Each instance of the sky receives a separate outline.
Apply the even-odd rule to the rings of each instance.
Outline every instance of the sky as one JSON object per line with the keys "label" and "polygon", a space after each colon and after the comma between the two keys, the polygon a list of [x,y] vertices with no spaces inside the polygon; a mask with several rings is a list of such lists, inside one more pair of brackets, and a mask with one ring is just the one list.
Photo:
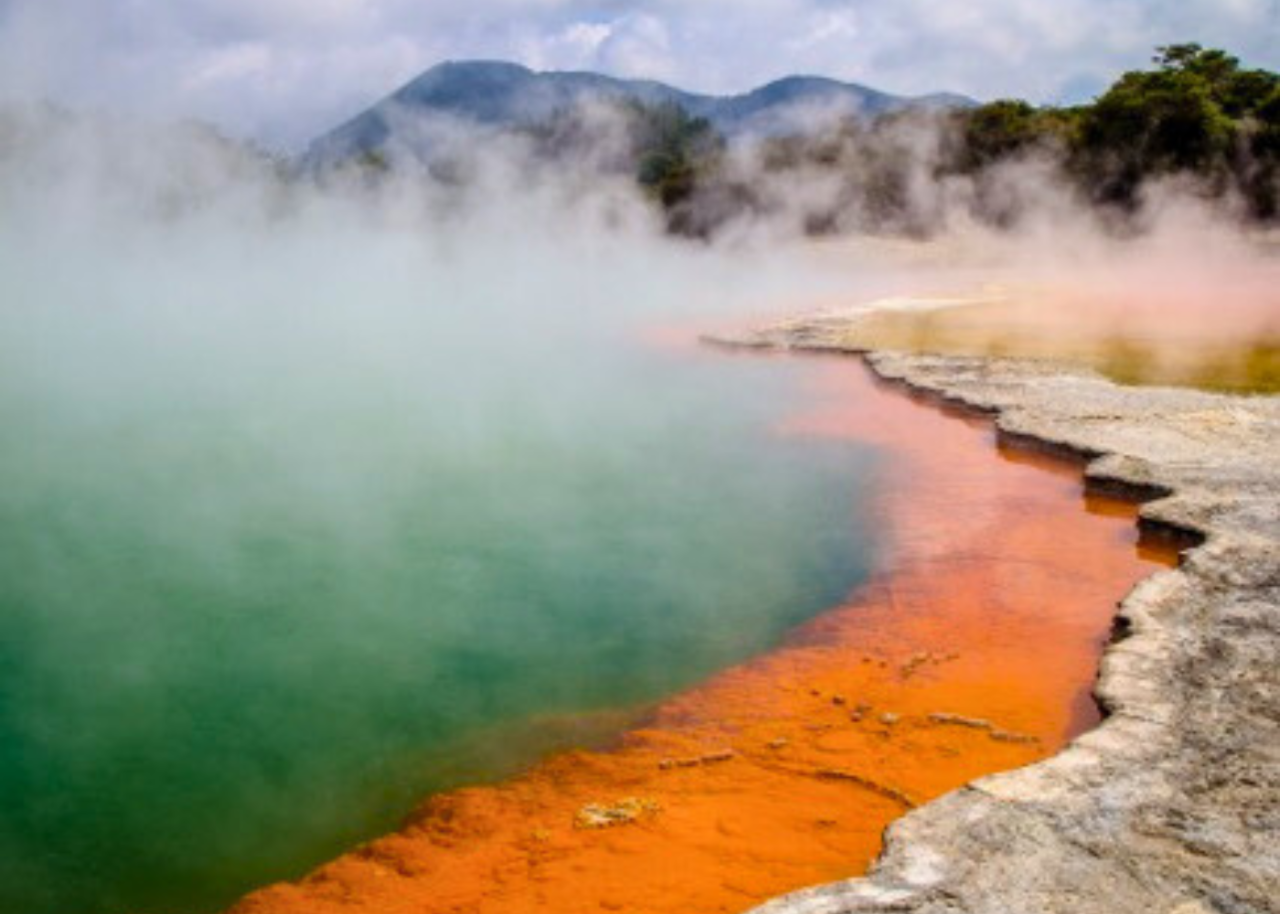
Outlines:
{"label": "sky", "polygon": [[984,100],[1015,95],[1040,103],[1086,101],[1124,70],[1146,64],[1155,45],[1190,40],[1227,49],[1252,65],[1280,69],[1280,0],[24,0],[22,0],[0,0],[0,101],[43,98],[76,108],[105,109],[150,117],[199,119],[274,149],[294,150],[443,59],[510,59],[538,69],[592,69],[621,76],[657,78],[691,90],[724,93],[743,91],[792,73],[827,75],[906,95],[951,90]]}

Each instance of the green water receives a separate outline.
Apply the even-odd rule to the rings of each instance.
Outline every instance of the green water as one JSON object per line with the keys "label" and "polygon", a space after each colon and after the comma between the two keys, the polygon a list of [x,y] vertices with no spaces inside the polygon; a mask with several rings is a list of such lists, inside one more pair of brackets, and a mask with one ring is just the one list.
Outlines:
{"label": "green water", "polygon": [[[872,452],[849,444],[778,435],[776,425],[810,402],[804,363],[671,352],[636,342],[635,326],[591,325],[569,346],[545,344],[568,326],[551,319],[443,323],[409,318],[409,301],[432,300],[429,284],[351,319],[332,310],[192,321],[183,309],[118,307],[109,317],[35,306],[0,310],[0,912],[7,914],[212,911],[256,885],[297,875],[354,843],[391,828],[427,792],[516,770],[550,747],[583,737],[563,715],[640,707],[775,643],[789,627],[830,605],[866,575],[870,550],[861,511]],[[39,300],[88,297],[52,276]],[[107,283],[101,295],[117,302],[130,294]],[[603,295],[603,279],[582,294]]]}

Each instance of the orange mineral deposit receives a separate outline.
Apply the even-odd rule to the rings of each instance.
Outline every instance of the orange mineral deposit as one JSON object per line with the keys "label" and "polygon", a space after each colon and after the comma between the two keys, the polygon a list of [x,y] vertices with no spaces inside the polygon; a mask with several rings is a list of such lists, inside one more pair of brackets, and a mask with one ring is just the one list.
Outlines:
{"label": "orange mineral deposit", "polygon": [[1089,693],[1119,599],[1141,578],[1174,559],[1172,549],[1139,544],[1133,506],[1084,494],[1078,466],[1035,454],[1000,450],[988,420],[945,411],[877,382],[853,359],[814,359],[812,407],[777,430],[779,434],[854,437],[881,446],[875,509],[884,547],[875,575],[843,603],[811,621],[770,654],[731,669],[666,702],[607,751],[558,753],[510,781],[451,792],[428,799],[399,832],[353,851],[296,883],[271,886],[244,899],[235,914],[401,914],[599,914],[708,914],[743,911],[781,892],[862,873],[878,852],[884,827],[907,810],[979,776],[1041,760],[1098,719]]}

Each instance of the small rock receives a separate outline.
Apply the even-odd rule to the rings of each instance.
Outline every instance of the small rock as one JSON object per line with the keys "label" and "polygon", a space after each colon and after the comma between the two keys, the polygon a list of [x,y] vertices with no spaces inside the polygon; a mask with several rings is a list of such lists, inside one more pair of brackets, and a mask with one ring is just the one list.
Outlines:
{"label": "small rock", "polygon": [[653,799],[630,797],[623,799],[612,805],[598,804],[589,804],[581,808],[575,818],[575,827],[582,829],[598,829],[633,823],[646,814],[653,814],[660,810],[659,804]]}
{"label": "small rock", "polygon": [[991,728],[988,733],[989,737],[993,740],[1009,743],[1021,743],[1026,744],[1039,742],[1039,738],[1032,735],[1003,730],[998,728]]}
{"label": "small rock", "polygon": [[668,770],[676,768],[687,768],[727,761],[735,757],[735,753],[731,750],[722,750],[697,756],[681,758],[664,758],[658,762],[658,767],[662,770]]}
{"label": "small rock", "polygon": [[705,754],[697,758],[698,764],[712,764],[732,760],[735,756],[735,752],[731,750],[722,750],[716,752]]}
{"label": "small rock", "polygon": [[901,668],[900,673],[904,678],[909,677],[915,673],[918,668],[926,663],[930,660],[932,655],[927,652],[913,654]]}
{"label": "small rock", "polygon": [[969,717],[945,712],[933,712],[928,715],[929,720],[935,723],[945,724],[985,730],[991,730],[993,725],[985,719]]}

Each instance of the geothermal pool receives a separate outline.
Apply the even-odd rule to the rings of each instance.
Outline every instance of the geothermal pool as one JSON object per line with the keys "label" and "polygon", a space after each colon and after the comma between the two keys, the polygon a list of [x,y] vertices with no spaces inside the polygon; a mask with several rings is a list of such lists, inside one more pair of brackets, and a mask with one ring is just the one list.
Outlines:
{"label": "geothermal pool", "polygon": [[[696,348],[687,333],[651,332],[717,300],[779,302],[795,273],[708,267],[680,252],[512,247],[425,248],[415,235],[369,235],[359,224],[347,235],[301,227],[236,240],[195,228],[113,242],[67,230],[52,241],[11,231],[0,248],[0,892],[0,911],[28,914],[193,914],[221,909],[257,887],[302,876],[360,843],[411,825],[304,883],[254,895],[248,909],[318,912],[337,900],[370,910],[465,911],[739,911],[776,892],[858,872],[876,852],[881,828],[905,808],[977,775],[1042,757],[1094,718],[1088,692],[1117,598],[1154,566],[1135,541],[1132,508],[1082,496],[1077,470],[996,451],[988,424],[950,417],[873,383],[852,360],[740,357]],[[583,808],[638,799],[638,820],[610,830],[576,828]],[[985,720],[985,729],[934,721],[938,713]]]}
{"label": "geothermal pool", "polygon": [[[873,488],[862,493],[858,516],[875,531],[880,553],[869,578],[828,610],[792,631],[781,646],[665,701],[608,750],[561,753],[502,783],[442,794],[423,804],[400,830],[318,869],[300,883],[272,887],[246,898],[234,914],[311,914],[394,911],[535,914],[740,912],[786,891],[861,874],[879,851],[884,827],[907,810],[983,774],[1019,766],[1051,754],[1099,718],[1089,693],[1118,599],[1140,578],[1176,559],[1172,545],[1140,541],[1134,506],[1083,492],[1077,465],[997,446],[989,420],[927,406],[877,383],[852,359],[804,360],[805,397],[775,431],[787,440],[874,448]],[[789,371],[794,363],[766,358],[763,364]]]}
{"label": "geothermal pool", "polygon": [[[623,334],[601,333],[567,371],[523,362],[518,375],[499,377],[433,338],[367,358],[320,332],[299,329],[290,345],[309,348],[306,367],[285,372],[236,348],[233,374],[217,330],[205,328],[219,364],[200,365],[199,350],[142,349],[121,365],[119,345],[8,312],[0,380],[0,724],[0,910],[36,914],[213,911],[260,884],[294,876],[396,825],[426,794],[511,773],[557,747],[594,744],[619,733],[648,705],[773,645],[788,629],[834,603],[867,576],[878,539],[867,503],[879,453],[870,442],[779,433],[810,398],[806,363],[703,358]],[[420,372],[416,359],[441,360],[440,370]],[[94,323],[95,336],[128,328]]]}

